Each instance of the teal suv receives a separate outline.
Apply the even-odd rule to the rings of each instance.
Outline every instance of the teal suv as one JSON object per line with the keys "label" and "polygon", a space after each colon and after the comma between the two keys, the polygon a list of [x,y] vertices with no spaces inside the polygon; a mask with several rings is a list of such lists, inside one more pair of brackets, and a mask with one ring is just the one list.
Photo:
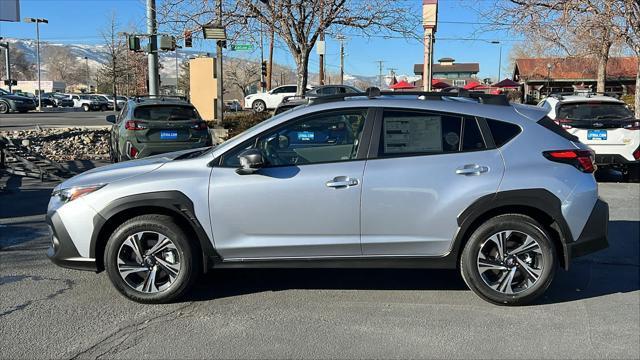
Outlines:
{"label": "teal suv", "polygon": [[210,146],[212,142],[208,127],[202,119],[193,105],[186,101],[178,99],[160,97],[158,98],[138,98],[134,100],[129,100],[118,115],[110,115],[106,117],[107,122],[113,123],[110,134],[110,157],[113,162],[131,160],[168,152]]}

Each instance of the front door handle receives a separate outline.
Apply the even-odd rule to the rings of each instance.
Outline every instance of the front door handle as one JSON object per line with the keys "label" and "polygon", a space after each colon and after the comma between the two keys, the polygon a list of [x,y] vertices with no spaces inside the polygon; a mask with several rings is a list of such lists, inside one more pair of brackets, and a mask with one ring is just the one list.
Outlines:
{"label": "front door handle", "polygon": [[489,171],[488,167],[475,164],[468,164],[456,169],[456,174],[461,175],[479,175],[483,173],[485,173]]}
{"label": "front door handle", "polygon": [[358,179],[352,178],[345,176],[338,176],[326,182],[326,186],[328,187],[335,188],[344,188],[358,185],[359,183]]}

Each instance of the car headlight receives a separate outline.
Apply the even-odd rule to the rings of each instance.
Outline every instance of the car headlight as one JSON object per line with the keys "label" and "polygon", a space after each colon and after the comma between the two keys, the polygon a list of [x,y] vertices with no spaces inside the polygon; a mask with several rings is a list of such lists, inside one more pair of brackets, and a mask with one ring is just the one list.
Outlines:
{"label": "car headlight", "polygon": [[79,186],[63,189],[54,190],[51,197],[55,197],[63,204],[72,201],[96,191],[105,186],[107,184],[97,184],[99,185]]}

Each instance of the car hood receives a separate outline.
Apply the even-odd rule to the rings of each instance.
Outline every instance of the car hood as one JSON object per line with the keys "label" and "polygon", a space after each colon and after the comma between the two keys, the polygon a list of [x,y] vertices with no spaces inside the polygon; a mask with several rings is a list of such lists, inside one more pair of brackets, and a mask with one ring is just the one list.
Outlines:
{"label": "car hood", "polygon": [[107,184],[127,179],[153,171],[157,169],[166,163],[171,161],[180,156],[194,151],[194,149],[189,149],[148,157],[141,159],[122,162],[95,168],[78,175],[56,186],[55,190],[68,188],[76,186],[85,186],[101,184]]}

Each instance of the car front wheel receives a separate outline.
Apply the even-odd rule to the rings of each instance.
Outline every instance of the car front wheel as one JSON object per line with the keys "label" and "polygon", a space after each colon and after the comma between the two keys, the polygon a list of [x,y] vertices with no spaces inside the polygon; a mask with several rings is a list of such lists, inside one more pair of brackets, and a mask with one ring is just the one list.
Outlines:
{"label": "car front wheel", "polygon": [[89,105],[85,104],[81,106],[83,107],[82,108],[84,112],[89,112],[90,110],[90,109]]}
{"label": "car front wheel", "polygon": [[105,268],[112,283],[117,290],[125,296],[134,301],[144,303],[164,303],[177,299],[185,294],[193,284],[198,273],[199,256],[183,231],[174,221],[171,217],[164,215],[143,215],[130,219],[117,228],[110,238],[106,246],[104,258]]}
{"label": "car front wheel", "polygon": [[555,249],[550,237],[539,223],[530,217],[518,214],[507,214],[497,216],[487,221],[476,229],[465,246],[460,261],[460,265],[462,276],[469,288],[482,298],[495,304],[514,305],[521,305],[532,302],[544,293],[552,281],[557,263]]}

